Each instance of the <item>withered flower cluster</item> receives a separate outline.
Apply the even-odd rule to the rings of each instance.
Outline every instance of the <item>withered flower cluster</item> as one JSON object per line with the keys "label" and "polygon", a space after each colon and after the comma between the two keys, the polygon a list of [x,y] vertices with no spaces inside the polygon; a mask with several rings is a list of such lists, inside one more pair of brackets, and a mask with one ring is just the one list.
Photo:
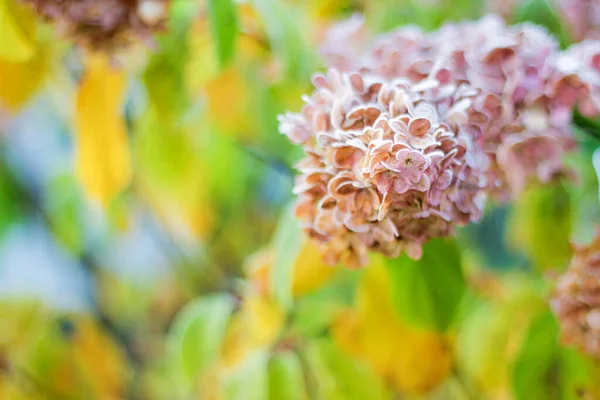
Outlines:
{"label": "withered flower cluster", "polygon": [[600,359],[600,234],[589,246],[581,247],[576,247],[574,256],[568,269],[558,280],[556,289],[551,303],[551,307],[559,322],[561,331],[561,338],[565,343],[575,346],[587,354]]}
{"label": "withered flower cluster", "polygon": [[148,42],[150,42],[153,33],[164,28],[164,24],[167,16],[167,10],[170,0],[19,0],[32,6],[41,17],[56,24],[63,33],[87,47],[97,50],[108,50],[121,47],[130,43],[133,38]]}
{"label": "withered flower cluster", "polygon": [[327,261],[355,265],[367,264],[367,250],[381,251],[392,258],[404,250],[411,258],[420,258],[422,244],[430,238],[448,236],[454,228],[479,219],[487,196],[507,201],[534,182],[546,183],[569,174],[562,161],[563,155],[575,147],[570,129],[572,108],[577,104],[585,115],[597,115],[600,109],[600,71],[598,42],[585,42],[563,52],[544,29],[530,24],[507,27],[499,17],[489,16],[479,21],[446,25],[436,32],[426,33],[415,27],[405,27],[372,40],[357,16],[334,28],[321,47],[329,68],[327,76],[316,74],[313,81],[316,89],[300,113],[288,113],[280,118],[280,130],[294,143],[303,146],[307,156],[298,166],[300,172],[295,191],[298,195],[297,215],[310,235],[324,244]]}
{"label": "withered flower cluster", "polygon": [[297,166],[301,173],[294,191],[299,197],[296,211],[310,235],[328,245],[327,261],[333,263],[340,261],[347,265],[364,265],[368,261],[367,249],[375,249],[395,258],[403,250],[413,258],[420,258],[422,243],[429,238],[448,235],[454,225],[479,219],[486,196],[486,173],[488,165],[472,116],[497,103],[494,97],[485,98],[468,85],[443,85],[434,80],[424,80],[417,84],[401,78],[391,80],[365,73],[340,74],[332,68],[327,76],[316,75],[314,79],[316,90],[300,114],[287,114],[281,117],[281,129],[293,142],[303,145],[308,157]]}

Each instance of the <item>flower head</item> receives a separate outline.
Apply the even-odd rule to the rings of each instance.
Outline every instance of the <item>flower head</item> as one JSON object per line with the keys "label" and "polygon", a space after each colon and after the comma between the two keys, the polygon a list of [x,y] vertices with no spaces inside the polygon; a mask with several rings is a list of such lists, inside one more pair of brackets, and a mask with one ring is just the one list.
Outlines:
{"label": "flower head", "polygon": [[368,34],[357,17],[334,28],[350,34],[357,40],[346,41],[340,33],[329,35],[323,50],[331,68],[327,76],[317,74],[314,78],[315,91],[298,114],[289,113],[280,118],[280,129],[291,141],[304,147],[307,157],[299,166],[301,173],[295,190],[299,197],[298,214],[310,234],[327,245],[332,263],[345,258],[364,265],[368,248],[393,256],[403,251],[415,258],[420,257],[421,244],[430,238],[448,235],[455,226],[479,219],[487,194],[504,201],[519,194],[529,185],[572,176],[563,162],[563,155],[575,148],[570,126],[572,109],[577,105],[585,115],[600,114],[600,43],[588,40],[562,53],[557,43],[544,29],[531,24],[507,26],[500,17],[491,15],[477,21],[448,24],[434,32],[426,33],[415,27],[403,27],[367,43]]}
{"label": "flower head", "polygon": [[[600,42],[589,41],[573,47],[565,52],[561,52],[557,42],[542,28],[528,23],[507,27],[500,17],[490,15],[478,21],[447,24],[434,33],[424,33],[417,27],[404,27],[380,37],[362,54],[348,54],[343,65],[334,62],[333,66],[344,69],[349,65],[362,72],[380,75],[390,80],[402,78],[414,83],[436,80],[444,85],[465,86],[492,96],[481,96],[473,106],[476,113],[470,114],[470,121],[477,125],[483,138],[484,148],[490,159],[488,174],[491,194],[496,198],[507,199],[518,194],[528,185],[535,182],[546,183],[554,178],[571,175],[562,161],[563,155],[575,148],[570,126],[572,109],[577,105],[586,115],[597,115],[600,111],[598,74],[600,62]],[[542,142],[543,150],[535,149]],[[482,124],[487,127],[481,131]]]}
{"label": "flower head", "polygon": [[38,14],[44,18],[53,22],[68,35],[73,37],[79,42],[93,49],[110,49],[126,45],[134,36],[143,40],[149,40],[153,32],[164,27],[169,0],[105,0],[101,1],[91,0],[20,0],[34,7]]}
{"label": "flower head", "polygon": [[551,303],[551,307],[559,322],[561,330],[561,337],[564,342],[575,346],[585,353],[600,359],[600,235],[597,235],[594,241],[588,246],[576,248],[574,256],[568,269],[563,275],[559,277]]}
{"label": "flower head", "polygon": [[374,250],[396,257],[403,251],[413,258],[420,258],[422,243],[431,238],[449,235],[455,227],[480,219],[486,196],[488,160],[481,147],[480,123],[471,120],[477,113],[475,105],[479,102],[479,92],[464,85],[444,85],[435,80],[426,80],[416,84],[404,79],[389,80],[373,74],[341,73],[333,69],[326,75],[315,75],[314,82],[316,89],[301,112],[280,117],[280,129],[293,142],[302,145],[307,155],[297,166],[300,172],[294,192],[299,196],[296,212],[307,232],[326,246],[326,259],[331,263],[342,262],[348,265],[363,265],[367,263],[367,250]]}

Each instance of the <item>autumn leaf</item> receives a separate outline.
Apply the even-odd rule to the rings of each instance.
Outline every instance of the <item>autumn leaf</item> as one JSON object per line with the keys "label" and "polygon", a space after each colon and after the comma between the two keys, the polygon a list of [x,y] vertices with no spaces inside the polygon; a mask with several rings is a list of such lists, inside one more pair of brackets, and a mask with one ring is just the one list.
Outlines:
{"label": "autumn leaf", "polygon": [[[25,105],[40,88],[48,74],[53,46],[45,38],[37,37],[35,27],[35,17],[28,8],[24,8],[14,4],[12,0],[0,0],[0,78],[0,107],[4,108],[11,112],[16,112]],[[11,36],[11,27],[16,27],[14,32],[19,32],[18,36]],[[23,38],[22,42],[16,39]]]}
{"label": "autumn leaf", "polygon": [[35,25],[33,24],[32,13],[23,7],[18,5],[12,0],[0,0],[0,37],[2,41],[2,45],[0,45],[0,59],[12,62],[21,62],[26,61],[34,55],[35,49],[32,40],[35,30]]}
{"label": "autumn leaf", "polygon": [[123,352],[107,333],[103,331],[97,322],[88,318],[81,318],[76,325],[72,351],[74,351],[75,368],[81,375],[87,389],[96,394],[95,398],[113,398],[123,391],[128,373],[125,356]]}
{"label": "autumn leaf", "polygon": [[[325,264],[323,261],[322,253],[317,244],[302,235],[300,239],[299,250],[290,266],[291,279],[286,290],[290,290],[294,299],[302,297],[318,290],[332,280],[338,273],[340,269]],[[245,268],[248,274],[248,278],[256,289],[272,296],[269,283],[272,278],[275,253],[272,248],[268,247],[260,250],[248,258]],[[275,282],[271,287],[275,287],[279,283]]]}
{"label": "autumn leaf", "polygon": [[28,375],[43,388],[43,398],[62,399],[78,399],[82,398],[109,399],[121,398],[129,377],[126,356],[113,337],[103,330],[103,326],[88,315],[80,314],[57,315],[46,322],[37,334],[28,349],[27,355],[22,358],[18,365],[21,371],[28,371]]}
{"label": "autumn leaf", "polygon": [[128,140],[124,120],[120,114],[126,85],[126,76],[124,71],[116,69],[109,65],[108,59],[98,56],[91,59],[78,91],[75,121],[76,125],[76,143],[77,147],[76,166],[78,176],[90,196],[105,205],[111,201],[116,195],[128,185],[132,177]]}
{"label": "autumn leaf", "polygon": [[47,49],[41,48],[36,51],[34,56],[28,60],[23,62],[17,62],[7,61],[0,58],[0,74],[3,78],[0,81],[0,106],[5,108],[11,112],[15,112],[21,109],[32,97],[40,88],[47,74],[49,67],[49,53]]}
{"label": "autumn leaf", "polygon": [[193,91],[197,91],[205,86],[206,83],[218,76],[219,70],[219,66],[216,54],[216,46],[210,35],[210,30],[207,18],[198,18],[192,24],[189,30],[188,36],[189,44],[189,59],[185,66],[186,80]]}
{"label": "autumn leaf", "polygon": [[257,100],[252,98],[251,89],[247,80],[242,71],[232,66],[225,70],[216,78],[206,83],[205,87],[209,119],[219,131],[227,133],[237,137],[248,139],[253,131],[252,127],[252,119],[249,111],[251,108],[252,102]]}
{"label": "autumn leaf", "polygon": [[366,269],[357,288],[356,304],[352,309],[340,314],[332,329],[334,340],[345,351],[365,361],[381,376],[388,382],[402,392],[412,394],[423,394],[436,387],[444,381],[450,373],[452,364],[451,346],[447,337],[435,331],[412,326],[403,321],[395,310],[389,276],[382,262],[376,257],[374,262]]}

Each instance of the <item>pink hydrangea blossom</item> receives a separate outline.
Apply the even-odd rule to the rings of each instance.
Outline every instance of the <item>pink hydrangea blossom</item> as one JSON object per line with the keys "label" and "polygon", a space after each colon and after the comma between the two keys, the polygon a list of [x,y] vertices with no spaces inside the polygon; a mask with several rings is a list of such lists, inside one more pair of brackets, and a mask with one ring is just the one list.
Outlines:
{"label": "pink hydrangea blossom", "polygon": [[[482,131],[485,149],[491,163],[489,170],[490,191],[495,198],[506,200],[520,193],[526,186],[536,182],[546,183],[554,178],[572,175],[562,162],[564,154],[575,149],[570,126],[572,109],[577,105],[584,114],[592,116],[599,114],[598,73],[600,42],[587,41],[561,53],[557,42],[542,28],[528,23],[508,27],[500,17],[489,15],[478,21],[447,24],[435,32],[425,33],[415,27],[404,27],[377,38],[366,52],[349,56],[344,65],[331,65],[343,69],[349,65],[364,73],[373,73],[390,79],[403,78],[415,83],[425,80],[436,80],[443,84],[465,85],[493,96],[474,105],[478,115],[473,115],[471,121],[475,123],[494,119],[496,123]],[[541,142],[545,151],[533,150]]]}
{"label": "pink hydrangea blossom", "polygon": [[327,261],[357,266],[367,264],[367,250],[379,251],[394,258],[403,251],[413,258],[421,257],[421,245],[430,238],[450,235],[455,227],[481,218],[486,196],[488,159],[482,148],[482,138],[471,118],[476,115],[480,92],[463,85],[443,84],[435,80],[428,80],[415,84],[405,79],[388,80],[378,75],[354,73],[341,73],[331,68],[326,76],[317,74],[314,79],[316,90],[311,96],[305,98],[306,104],[300,113],[280,116],[280,129],[292,142],[302,144],[308,156],[298,164],[299,174],[294,192],[299,196],[296,212],[308,234],[324,244]]}
{"label": "pink hydrangea blossom", "polygon": [[321,48],[330,67],[327,75],[315,74],[313,81],[316,91],[304,99],[306,104],[300,113],[288,113],[280,118],[280,131],[305,150],[307,157],[299,165],[300,174],[295,191],[298,196],[297,214],[309,234],[325,244],[328,261],[357,265],[365,264],[368,250],[380,251],[391,257],[403,251],[413,258],[420,257],[422,244],[429,239],[452,234],[453,228],[480,219],[486,196],[508,201],[533,183],[548,183],[558,178],[573,176],[563,162],[564,155],[575,148],[571,127],[571,112],[576,105],[587,116],[599,115],[600,61],[600,42],[586,41],[564,52],[544,29],[531,24],[507,26],[500,17],[491,15],[477,21],[448,24],[434,32],[426,33],[416,27],[403,27],[369,41],[370,35],[357,16],[337,26]]}

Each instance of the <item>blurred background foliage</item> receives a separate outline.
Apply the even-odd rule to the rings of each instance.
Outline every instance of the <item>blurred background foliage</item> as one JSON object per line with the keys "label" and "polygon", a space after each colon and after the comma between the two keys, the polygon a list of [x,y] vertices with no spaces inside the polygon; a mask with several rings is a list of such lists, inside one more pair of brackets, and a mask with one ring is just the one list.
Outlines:
{"label": "blurred background foliage", "polygon": [[[579,173],[579,182],[529,190],[515,205],[490,207],[482,223],[461,230],[456,239],[431,241],[425,248],[423,260],[373,258],[373,264],[362,270],[326,267],[316,247],[304,238],[289,211],[293,174],[291,166],[300,155],[277,130],[277,114],[301,107],[301,95],[310,91],[310,74],[324,66],[317,52],[325,30],[334,22],[360,11],[373,31],[383,32],[408,23],[432,29],[449,20],[476,18],[488,11],[488,5],[478,0],[285,0],[172,0],[166,31],[158,35],[152,48],[139,44],[110,56],[81,49],[14,0],[0,0],[0,399],[257,399],[600,399],[600,367],[557,341],[558,329],[547,303],[549,278],[566,267],[572,251],[568,240],[588,241],[600,214],[597,177],[591,162],[595,141],[582,131],[578,136],[582,150],[571,160]],[[513,22],[529,20],[546,26],[565,45],[570,39],[551,1],[529,0],[516,5],[509,14]]]}

